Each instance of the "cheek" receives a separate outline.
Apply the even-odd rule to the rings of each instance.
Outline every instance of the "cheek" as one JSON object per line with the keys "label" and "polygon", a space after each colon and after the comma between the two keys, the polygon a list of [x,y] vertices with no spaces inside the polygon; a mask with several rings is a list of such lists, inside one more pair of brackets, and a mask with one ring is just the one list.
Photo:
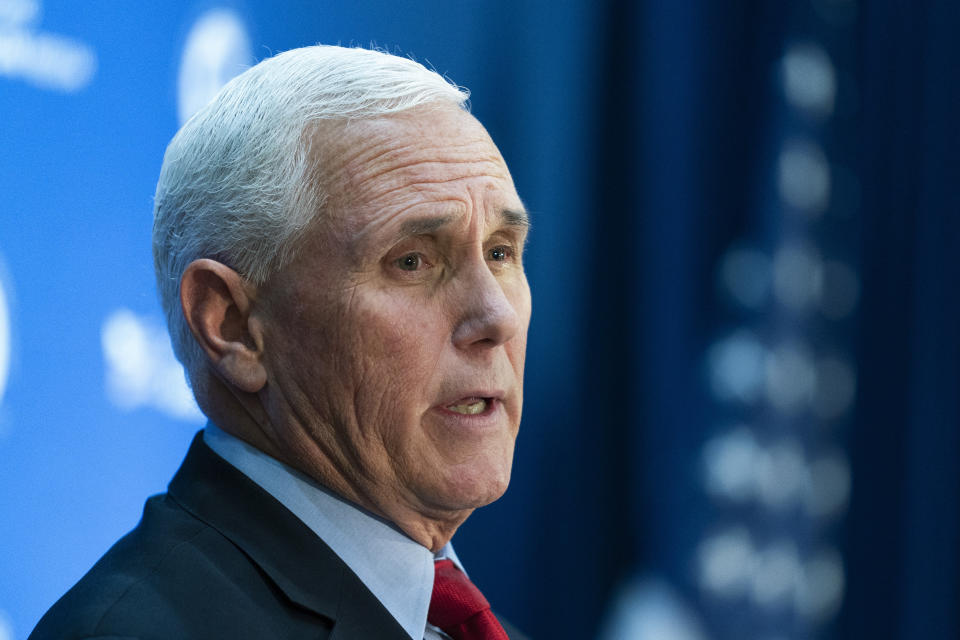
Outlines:
{"label": "cheek", "polygon": [[384,294],[373,296],[356,310],[353,320],[359,329],[365,357],[382,365],[412,365],[416,360],[430,361],[435,359],[444,342],[444,326],[441,313],[436,309],[417,301]]}
{"label": "cheek", "polygon": [[356,335],[357,348],[353,349],[354,365],[362,374],[359,402],[367,406],[366,414],[375,411],[379,414],[377,422],[382,422],[385,413],[392,414],[394,419],[424,410],[436,381],[436,367],[441,357],[446,338],[437,313],[425,310],[423,306],[383,297],[374,297],[352,317],[358,331]]}

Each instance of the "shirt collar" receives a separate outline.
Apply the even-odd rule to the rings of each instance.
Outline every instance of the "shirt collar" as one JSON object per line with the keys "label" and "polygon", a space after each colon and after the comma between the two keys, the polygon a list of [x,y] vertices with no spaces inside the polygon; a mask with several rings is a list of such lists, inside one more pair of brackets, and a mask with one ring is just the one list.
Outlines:
{"label": "shirt collar", "polygon": [[282,463],[256,448],[224,431],[211,422],[204,429],[204,442],[216,453],[268,492],[320,537],[352,570],[414,640],[421,640],[424,636],[434,577],[434,559],[448,558],[463,570],[450,542],[435,555],[430,550],[411,539],[393,525],[341,498],[304,474]]}

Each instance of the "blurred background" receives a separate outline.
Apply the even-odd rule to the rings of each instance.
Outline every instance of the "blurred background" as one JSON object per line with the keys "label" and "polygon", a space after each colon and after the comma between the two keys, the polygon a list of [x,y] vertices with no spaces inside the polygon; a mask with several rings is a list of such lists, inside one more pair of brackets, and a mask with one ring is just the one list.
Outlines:
{"label": "blurred background", "polygon": [[171,352],[154,288],[150,247],[152,196],[166,144],[180,124],[236,72],[276,52],[313,43],[373,45],[420,60],[473,91],[472,108],[499,144],[535,221],[526,264],[534,296],[524,414],[511,489],[498,503],[477,512],[456,535],[457,553],[498,610],[535,637],[649,640],[770,640],[959,637],[960,598],[958,541],[960,376],[960,215],[960,5],[953,0],[564,0],[418,0],[190,0],[136,3],[0,0],[0,640],[24,639],[44,611],[119,537],[137,523],[145,497],[164,489],[202,421]]}

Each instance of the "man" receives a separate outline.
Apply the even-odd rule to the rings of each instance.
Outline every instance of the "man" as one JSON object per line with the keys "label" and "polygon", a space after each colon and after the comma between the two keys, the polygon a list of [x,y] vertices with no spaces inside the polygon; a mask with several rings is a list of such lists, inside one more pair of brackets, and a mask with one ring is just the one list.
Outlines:
{"label": "man", "polygon": [[531,299],[521,260],[529,222],[503,159],[481,124],[464,109],[466,93],[411,60],[366,50],[319,46],[286,52],[259,64],[231,81],[213,102],[182,127],[167,149],[157,190],[154,219],[154,252],[158,283],[173,343],[209,424],[195,439],[167,493],[148,500],[141,522],[41,619],[31,638],[521,638],[493,615],[462,570],[449,539],[474,509],[498,498],[507,488],[521,412],[524,354]]}

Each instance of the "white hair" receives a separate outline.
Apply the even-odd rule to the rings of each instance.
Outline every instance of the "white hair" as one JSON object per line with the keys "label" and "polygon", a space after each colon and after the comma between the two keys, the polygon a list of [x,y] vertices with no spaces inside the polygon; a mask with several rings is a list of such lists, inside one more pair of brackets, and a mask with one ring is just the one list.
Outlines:
{"label": "white hair", "polygon": [[170,142],[165,154],[154,201],[153,252],[160,299],[166,315],[174,351],[185,368],[197,396],[208,369],[204,353],[193,337],[183,315],[179,299],[180,280],[187,266],[196,259],[213,258],[229,266],[257,286],[292,259],[300,235],[319,214],[326,197],[320,185],[309,179],[316,169],[308,144],[307,128],[312,121],[377,117],[429,103],[452,103],[466,109],[469,93],[413,60],[373,50],[320,45],[283,52],[256,65],[227,83],[213,101],[188,120]]}

